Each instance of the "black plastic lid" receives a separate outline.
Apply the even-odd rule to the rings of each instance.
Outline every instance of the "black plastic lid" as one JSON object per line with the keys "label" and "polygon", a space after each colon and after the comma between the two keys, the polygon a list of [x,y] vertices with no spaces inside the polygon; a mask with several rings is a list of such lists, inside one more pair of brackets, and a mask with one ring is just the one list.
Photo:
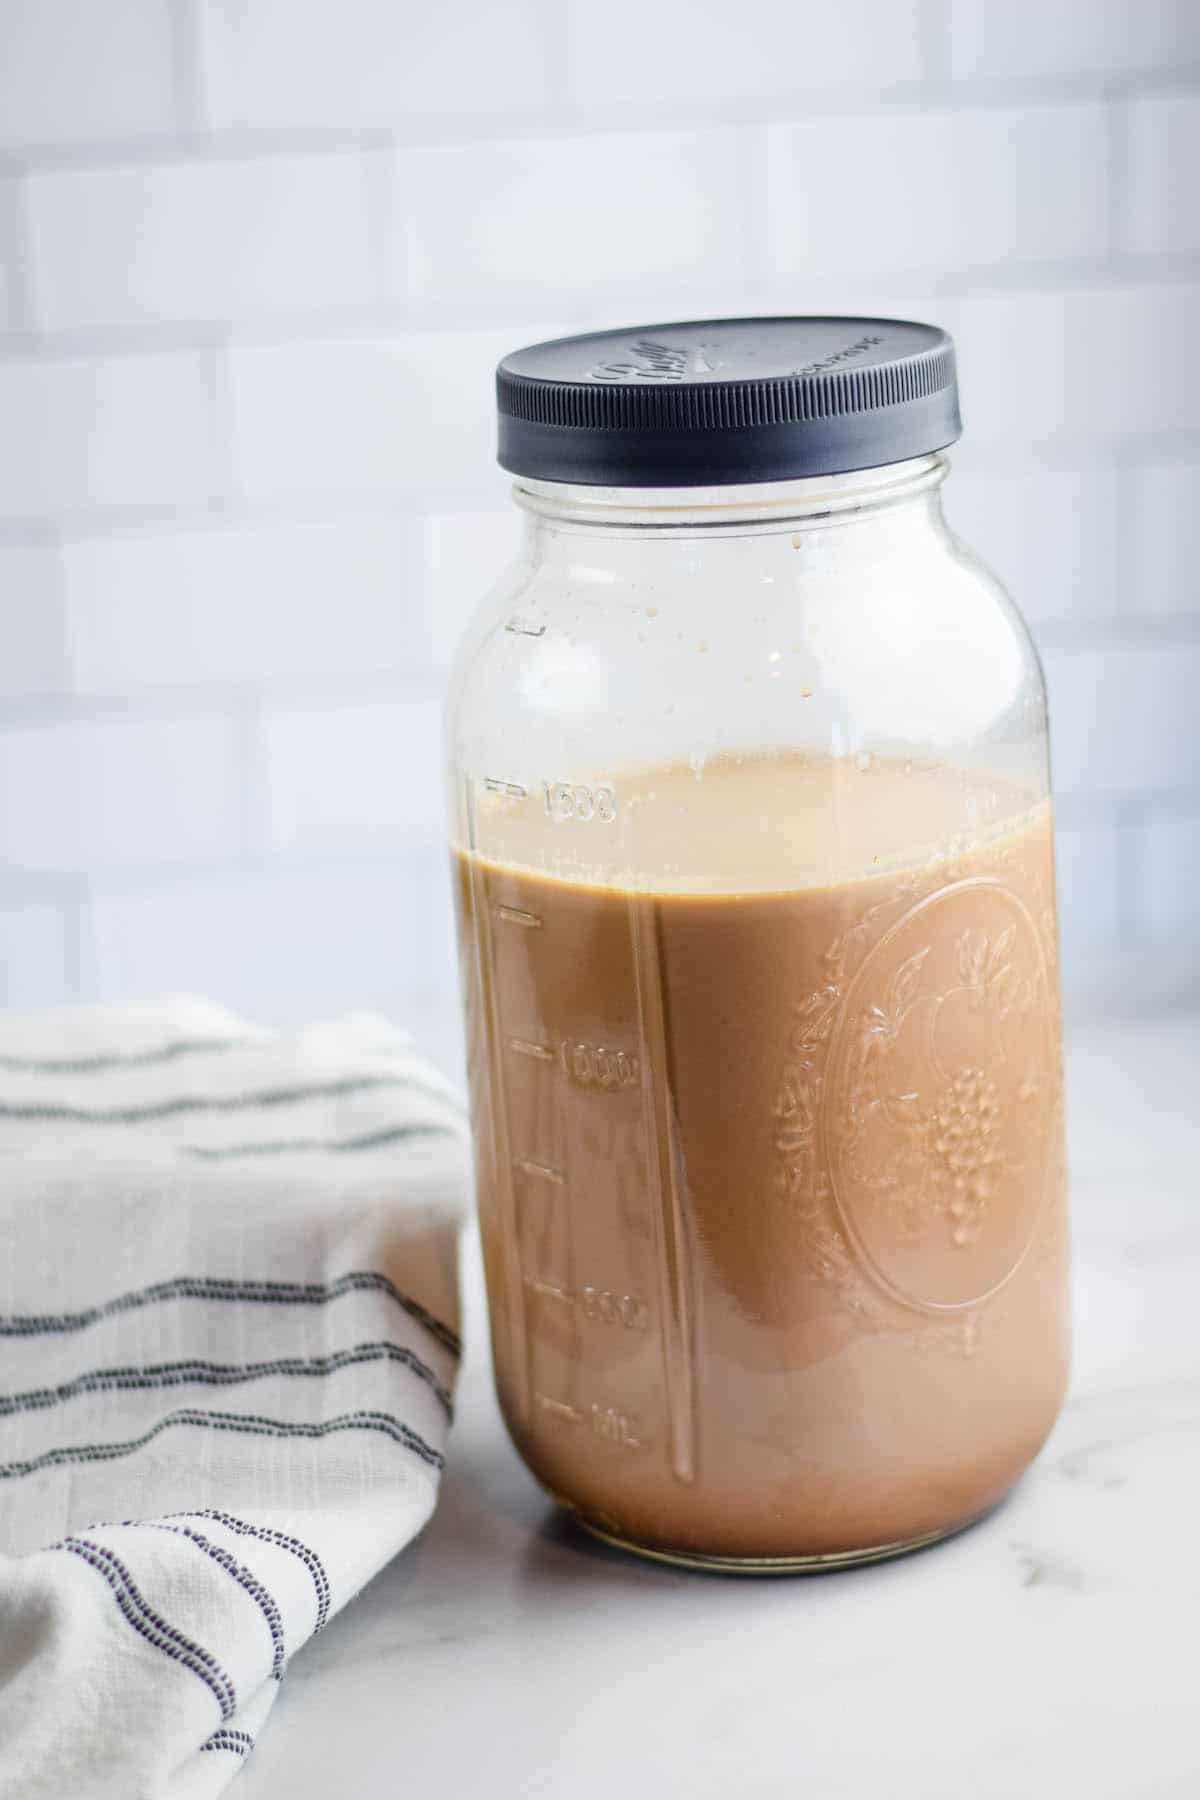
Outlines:
{"label": "black plastic lid", "polygon": [[874,467],[939,450],[960,435],[954,348],[948,333],[933,325],[887,319],[813,316],[679,322],[564,338],[520,349],[503,358],[497,370],[500,465],[516,474],[550,481],[634,487],[712,486],[784,480]]}

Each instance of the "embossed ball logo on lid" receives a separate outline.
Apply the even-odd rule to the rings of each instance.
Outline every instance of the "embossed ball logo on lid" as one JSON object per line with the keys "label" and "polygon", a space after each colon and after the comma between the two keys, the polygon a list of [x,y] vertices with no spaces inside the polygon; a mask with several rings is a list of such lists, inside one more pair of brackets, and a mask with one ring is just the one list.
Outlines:
{"label": "embossed ball logo on lid", "polygon": [[689,350],[649,339],[641,339],[631,344],[624,356],[598,363],[589,371],[590,379],[601,382],[622,383],[641,381],[682,381],[689,372]]}
{"label": "embossed ball logo on lid", "polygon": [[1018,1268],[1036,1233],[1047,1195],[1057,1061],[1045,998],[1048,973],[1036,924],[1022,901],[998,880],[979,876],[944,887],[908,910],[871,949],[849,983],[831,1049],[824,1121],[828,1162],[841,1223],[864,1265],[893,1297],[911,1305],[940,1310],[974,1306],[999,1289]]}

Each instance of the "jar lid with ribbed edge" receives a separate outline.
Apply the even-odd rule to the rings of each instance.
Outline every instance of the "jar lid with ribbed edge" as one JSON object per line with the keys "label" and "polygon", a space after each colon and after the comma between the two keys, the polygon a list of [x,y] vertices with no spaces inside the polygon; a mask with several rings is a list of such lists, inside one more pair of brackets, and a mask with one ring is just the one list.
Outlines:
{"label": "jar lid with ribbed edge", "polygon": [[960,435],[954,346],[947,332],[927,323],[862,317],[796,316],[678,322],[568,337],[526,347],[504,357],[498,367],[499,463],[516,475],[565,483],[667,488],[770,482],[876,467],[942,449]]}

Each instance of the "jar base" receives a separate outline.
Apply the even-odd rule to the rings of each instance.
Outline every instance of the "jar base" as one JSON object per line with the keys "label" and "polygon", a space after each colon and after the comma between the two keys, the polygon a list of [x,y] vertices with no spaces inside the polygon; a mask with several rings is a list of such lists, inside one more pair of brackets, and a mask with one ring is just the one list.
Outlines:
{"label": "jar base", "polygon": [[893,1559],[934,1545],[971,1528],[995,1510],[998,1502],[954,1524],[905,1539],[837,1552],[789,1556],[734,1556],[652,1547],[620,1536],[595,1524],[573,1508],[566,1508],[574,1524],[611,1547],[650,1561],[712,1573],[739,1575],[790,1575],[819,1574]]}

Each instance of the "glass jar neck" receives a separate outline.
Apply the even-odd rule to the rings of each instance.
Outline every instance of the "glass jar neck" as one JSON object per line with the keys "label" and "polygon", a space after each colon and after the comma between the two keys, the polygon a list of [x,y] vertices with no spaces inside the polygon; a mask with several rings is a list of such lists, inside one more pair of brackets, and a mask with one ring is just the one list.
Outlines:
{"label": "glass jar neck", "polygon": [[901,506],[937,491],[948,472],[948,460],[941,452],[872,469],[781,482],[705,488],[636,488],[588,486],[519,478],[512,489],[516,503],[539,520],[577,530],[670,533],[716,532],[723,536],[810,522],[845,523]]}

